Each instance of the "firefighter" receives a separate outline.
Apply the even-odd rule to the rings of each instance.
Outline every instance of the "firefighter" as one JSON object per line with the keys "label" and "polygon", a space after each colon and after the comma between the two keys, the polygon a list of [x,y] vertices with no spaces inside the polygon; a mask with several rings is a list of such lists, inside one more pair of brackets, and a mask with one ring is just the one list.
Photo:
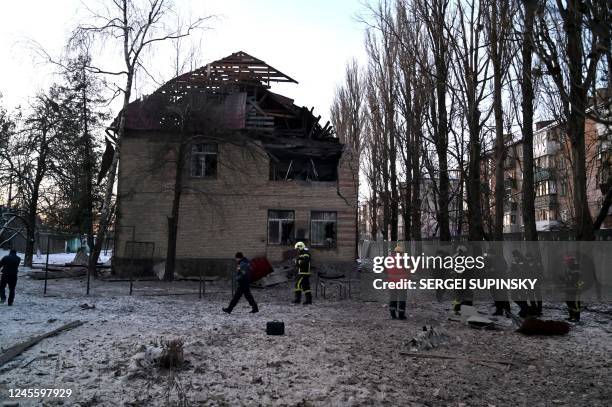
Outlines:
{"label": "firefighter", "polygon": [[7,284],[9,289],[8,303],[9,307],[13,305],[17,280],[18,269],[21,259],[17,255],[15,250],[11,249],[8,255],[3,257],[0,261],[1,272],[0,283],[0,303],[4,303],[6,299],[5,290]]}
{"label": "firefighter", "polygon": [[[490,252],[484,253],[486,269],[490,278],[502,279],[507,277],[507,264],[503,256],[499,255],[492,251]],[[510,311],[510,303],[508,299],[508,292],[504,289],[491,289],[490,292],[495,304],[495,309],[494,316],[501,316]]]}
{"label": "firefighter", "polygon": [[[471,289],[467,288],[463,289],[455,289],[455,296],[452,302],[453,310],[456,315],[460,315],[461,307],[462,305],[473,306],[473,293]],[[453,257],[461,257],[466,256],[468,251],[467,247],[463,245],[459,245]],[[458,278],[463,279],[467,279],[467,270],[466,272],[460,273],[454,272],[458,274]]]}
{"label": "firefighter", "polygon": [[526,259],[530,275],[529,278],[537,278],[538,280],[534,290],[529,291],[530,305],[529,309],[532,316],[541,317],[543,312],[543,307],[541,287],[541,282],[543,277],[542,272],[543,266],[538,255],[528,252],[526,255]]}
{"label": "firefighter", "polygon": [[235,279],[238,284],[238,286],[228,307],[221,309],[226,313],[230,314],[242,296],[244,296],[252,308],[251,313],[256,313],[259,311],[258,306],[253,297],[250,290],[250,264],[248,260],[241,252],[236,252],[235,258],[237,266],[236,265]]}
{"label": "firefighter", "polygon": [[[529,272],[529,267],[526,258],[520,251],[515,249],[512,253],[512,260],[510,268],[511,274],[513,278],[518,278],[523,279],[532,277]],[[530,310],[528,300],[528,293],[524,290],[517,290],[512,293],[513,300],[520,308],[518,315],[522,318],[525,318],[530,315]]]}
{"label": "firefighter", "polygon": [[580,299],[582,287],[584,284],[581,278],[581,274],[580,267],[574,256],[569,255],[564,257],[565,267],[564,281],[565,285],[565,291],[567,300],[566,303],[568,308],[569,318],[566,319],[571,322],[580,322],[581,303]]}
{"label": "firefighter", "polygon": [[303,242],[298,242],[294,245],[297,251],[296,264],[297,276],[295,288],[295,298],[293,303],[297,304],[301,303],[301,297],[303,291],[305,298],[304,305],[312,304],[312,295],[310,287],[311,263],[311,257],[309,251]]}
{"label": "firefighter", "polygon": [[[406,290],[390,289],[389,298],[389,309],[391,318],[396,319],[405,320],[406,298]],[[398,267],[395,263],[393,266],[386,269],[388,282],[399,282],[409,277],[409,271]],[[398,244],[389,256],[394,257],[398,254],[403,255],[404,252],[401,246]]]}

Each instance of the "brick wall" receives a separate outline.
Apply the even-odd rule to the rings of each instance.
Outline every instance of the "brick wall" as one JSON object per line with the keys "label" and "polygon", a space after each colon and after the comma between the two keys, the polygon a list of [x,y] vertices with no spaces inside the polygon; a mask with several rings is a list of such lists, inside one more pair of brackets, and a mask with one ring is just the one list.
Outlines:
{"label": "brick wall", "polygon": [[[264,150],[257,143],[236,137],[232,143],[219,143],[217,178],[213,179],[190,178],[187,165],[180,209],[177,248],[178,268],[183,264],[190,264],[189,269],[197,268],[198,264],[232,258],[236,251],[243,251],[247,257],[264,254],[272,261],[281,261],[290,246],[271,245],[267,244],[268,209],[295,210],[295,230],[303,229],[308,237],[310,230],[310,211],[337,211],[337,245],[333,248],[311,248],[315,262],[352,263],[355,257],[356,209],[356,192],[350,155],[343,155],[338,170],[338,182],[269,181],[269,159]],[[164,260],[167,247],[167,218],[171,210],[174,178],[173,145],[167,141],[171,137],[160,133],[138,133],[130,132],[123,140],[121,148],[121,164],[119,175],[120,208],[117,221],[115,259],[120,273],[125,263],[125,242],[134,236],[135,240],[155,242],[155,260]]]}

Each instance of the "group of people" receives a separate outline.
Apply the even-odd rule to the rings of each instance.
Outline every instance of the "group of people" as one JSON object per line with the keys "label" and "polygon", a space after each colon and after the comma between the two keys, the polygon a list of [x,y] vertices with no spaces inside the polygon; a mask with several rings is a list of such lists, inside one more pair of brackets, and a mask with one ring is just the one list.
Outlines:
{"label": "group of people", "polygon": [[[251,313],[255,313],[259,312],[259,308],[250,290],[250,285],[252,281],[252,272],[249,260],[244,256],[242,252],[235,253],[236,268],[234,276],[237,287],[231,300],[228,307],[222,308],[223,312],[230,314],[243,295],[251,307]],[[293,303],[298,304],[302,303],[302,292],[304,295],[304,305],[312,304],[312,294],[310,286],[311,266],[311,256],[309,250],[303,242],[296,242],[295,247],[297,254],[295,259],[296,271],[296,281],[294,291],[294,298]]]}
{"label": "group of people", "polygon": [[[508,270],[516,277],[526,276],[541,277],[542,263],[530,253],[524,255],[515,249],[512,254],[512,261],[509,267],[503,256],[485,252],[487,270],[490,276],[503,278]],[[494,315],[502,315],[510,311],[510,298],[519,306],[519,317],[538,317],[542,315],[542,297],[538,285],[536,290],[514,293],[510,297],[506,291],[495,290],[491,292],[495,307]],[[576,256],[568,255],[564,257],[565,272],[563,276],[570,322],[580,322],[581,308],[581,292],[584,284],[581,274],[581,268]],[[304,305],[312,304],[312,294],[310,285],[311,267],[311,255],[304,242],[299,242],[294,245],[297,252],[295,260],[296,274],[293,303],[300,304],[304,295]],[[250,290],[252,278],[250,262],[240,251],[235,254],[236,268],[234,276],[237,286],[229,305],[223,311],[230,314],[243,295],[251,307],[251,313],[259,313],[259,307]],[[15,292],[18,276],[18,269],[21,259],[14,250],[10,250],[9,254],[0,259],[0,302],[12,306],[15,298]],[[392,319],[406,319],[406,292],[401,290],[390,290],[389,311]],[[453,308],[455,312],[459,312],[462,305],[473,305],[473,294],[468,290],[455,290]],[[390,266],[387,270],[387,280],[397,282],[410,277],[409,271]],[[391,255],[404,253],[402,246],[397,244]],[[444,292],[435,292],[439,302],[442,298]],[[7,286],[9,291],[7,302],[6,290]],[[439,250],[437,254],[445,254]]]}
{"label": "group of people", "polygon": [[[509,266],[503,256],[490,252],[484,253],[487,276],[495,278],[506,278],[508,270],[514,278],[542,278],[543,263],[530,252],[524,255],[519,250],[513,250],[511,263]],[[515,291],[510,294],[505,290],[491,290],[491,296],[494,302],[495,310],[492,315],[500,316],[511,312],[511,300],[519,306],[519,317],[541,317],[543,308],[542,296],[540,284],[536,284],[535,290],[521,290]],[[567,319],[571,322],[579,322],[581,313],[581,294],[584,284],[580,265],[575,255],[566,255],[563,259],[564,266],[562,282],[565,289],[566,302],[569,316]],[[403,290],[390,290],[388,307],[391,319],[406,319],[406,300],[407,292]],[[460,313],[462,305],[473,306],[473,292],[469,289],[454,289],[452,304],[454,313]],[[408,271],[393,266],[386,268],[388,282],[397,282],[411,277]],[[399,243],[389,255],[393,256],[405,253],[402,247]],[[444,270],[434,270],[434,276],[438,278],[448,278]],[[458,246],[454,255],[463,255],[468,251],[464,246]],[[442,301],[445,291],[440,289],[435,291],[437,300]],[[437,250],[436,255],[443,257],[449,255],[444,250]],[[472,274],[468,272],[461,276],[468,279]]]}

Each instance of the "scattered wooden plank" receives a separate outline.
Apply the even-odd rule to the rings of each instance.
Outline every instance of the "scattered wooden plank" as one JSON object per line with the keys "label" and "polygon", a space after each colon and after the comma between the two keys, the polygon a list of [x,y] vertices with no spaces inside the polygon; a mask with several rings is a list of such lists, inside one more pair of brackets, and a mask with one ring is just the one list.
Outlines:
{"label": "scattered wooden plank", "polygon": [[8,348],[5,352],[0,355],[0,366],[2,366],[21,354],[26,350],[40,342],[44,339],[54,336],[63,331],[73,329],[84,324],[84,322],[78,320],[64,325],[56,329],[41,335],[36,336],[26,341]]}
{"label": "scattered wooden plank", "polygon": [[403,352],[400,352],[399,355],[420,358],[448,359],[455,360],[462,360],[471,362],[484,363],[494,363],[506,365],[515,365],[515,363],[509,361],[492,359],[476,358],[461,356],[449,355],[445,355],[429,353]]}

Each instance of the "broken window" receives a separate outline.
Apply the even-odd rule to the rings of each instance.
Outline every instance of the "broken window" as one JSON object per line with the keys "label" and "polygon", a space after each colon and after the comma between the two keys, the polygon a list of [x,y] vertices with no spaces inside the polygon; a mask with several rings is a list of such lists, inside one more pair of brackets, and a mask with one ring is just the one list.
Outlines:
{"label": "broken window", "polygon": [[300,156],[293,157],[282,157],[270,160],[270,180],[279,181],[301,180],[306,181],[337,181],[337,175],[338,157],[323,158],[317,157],[316,158]]}
{"label": "broken window", "polygon": [[292,245],[294,238],[294,228],[295,218],[294,211],[286,210],[268,210],[268,244]]}
{"label": "broken window", "polygon": [[336,246],[337,212],[312,211],[311,214],[311,227],[310,240],[312,246],[321,246],[332,247]]}
{"label": "broken window", "polygon": [[203,178],[208,177],[216,177],[217,173],[217,163],[218,147],[217,143],[196,143],[192,145],[191,156],[191,170],[190,172],[192,177],[199,177]]}

